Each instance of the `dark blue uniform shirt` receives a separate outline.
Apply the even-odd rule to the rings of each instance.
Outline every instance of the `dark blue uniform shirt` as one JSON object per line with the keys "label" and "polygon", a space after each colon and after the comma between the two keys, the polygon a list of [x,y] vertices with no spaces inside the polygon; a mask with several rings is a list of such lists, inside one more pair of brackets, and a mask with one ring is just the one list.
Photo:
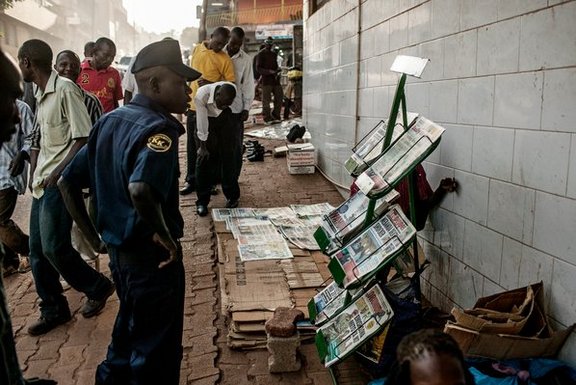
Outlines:
{"label": "dark blue uniform shirt", "polygon": [[86,146],[82,148],[64,172],[63,177],[76,186],[90,187],[96,211],[96,227],[105,243],[123,249],[137,249],[146,248],[152,238],[154,230],[139,217],[132,203],[128,188],[130,182],[143,182],[152,186],[161,205],[165,221],[173,239],[180,239],[183,235],[183,219],[179,210],[178,179],[179,175],[178,156],[178,138],[184,131],[182,126],[170,113],[144,95],[137,94],[130,103],[103,116],[94,126]]}

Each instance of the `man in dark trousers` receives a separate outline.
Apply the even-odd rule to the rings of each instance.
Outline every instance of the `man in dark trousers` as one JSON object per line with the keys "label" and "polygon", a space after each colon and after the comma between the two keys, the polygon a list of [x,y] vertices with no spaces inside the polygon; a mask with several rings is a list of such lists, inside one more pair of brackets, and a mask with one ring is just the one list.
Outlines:
{"label": "man in dark trousers", "polygon": [[[262,101],[264,121],[267,124],[276,123],[281,121],[280,113],[283,101],[283,91],[280,83],[279,74],[281,70],[278,66],[277,58],[277,54],[273,49],[273,39],[269,37],[265,41],[265,47],[255,56],[256,68],[261,77],[260,83],[262,86]],[[272,94],[274,99],[274,107],[271,113],[270,106]]]}
{"label": "man in dark trousers", "polygon": [[58,326],[71,320],[72,316],[58,276],[62,276],[74,289],[85,294],[87,298],[80,312],[86,319],[95,316],[103,309],[107,300],[114,292],[114,285],[110,280],[87,264],[71,244],[72,219],[68,213],[56,184],[63,170],[85,144],[91,128],[91,123],[80,89],[70,80],[59,76],[52,68],[53,55],[50,46],[42,40],[32,39],[23,43],[18,52],[19,66],[25,80],[34,82],[39,89],[36,93],[37,105],[36,119],[39,125],[39,134],[40,140],[32,144],[30,152],[33,198],[30,217],[30,259],[36,290],[40,299],[40,319],[28,328],[29,335],[43,335]]}
{"label": "man in dark trousers", "polygon": [[197,197],[196,206],[198,216],[204,216],[208,214],[208,205],[210,201],[211,189],[220,177],[224,194],[227,199],[226,208],[237,208],[240,195],[240,189],[238,183],[236,160],[233,155],[236,145],[234,132],[235,126],[231,121],[229,108],[236,96],[236,86],[229,82],[217,82],[200,87],[194,99],[196,107],[198,155],[196,165],[196,187]]}
{"label": "man in dark trousers", "polygon": [[[182,342],[185,282],[181,248],[178,241],[183,235],[183,219],[179,211],[178,168],[178,139],[184,132],[182,126],[170,113],[185,113],[190,99],[190,89],[186,82],[196,80],[201,74],[182,63],[179,43],[175,40],[164,40],[147,45],[138,53],[132,68],[140,91],[130,103],[102,117],[94,127],[86,147],[81,150],[64,173],[59,182],[67,207],[79,227],[95,250],[107,250],[110,257],[110,265],[120,301],[120,305],[106,359],[97,367],[96,384],[179,385],[180,365],[183,353]],[[94,227],[83,204],[81,191],[82,187],[90,187],[95,202],[96,218]]]}
{"label": "man in dark trousers", "polygon": [[251,58],[242,48],[244,43],[245,33],[243,29],[239,27],[234,27],[231,31],[231,35],[230,40],[226,47],[226,51],[232,60],[234,67],[236,81],[235,83],[237,91],[236,97],[230,108],[231,112],[232,122],[235,126],[234,131],[236,144],[235,151],[230,155],[234,156],[237,167],[237,178],[239,178],[242,166],[242,154],[244,127],[244,122],[248,119],[251,106],[254,99],[255,85]]}
{"label": "man in dark trousers", "polygon": [[[13,331],[8,308],[7,300],[4,289],[2,278],[0,278],[0,384],[11,385],[55,385],[56,381],[36,379],[24,380],[18,362],[13,335]],[[13,62],[0,50],[0,90],[0,146],[9,139],[16,131],[15,127],[19,122],[18,110],[16,104],[16,99],[22,95],[22,80],[20,75]],[[0,263],[3,258],[4,254],[0,249]]]}
{"label": "man in dark trousers", "polygon": [[[191,83],[192,94],[192,98],[187,115],[187,171],[185,177],[185,185],[180,191],[180,195],[186,195],[192,193],[196,187],[196,161],[197,157],[196,138],[196,133],[197,129],[196,124],[196,107],[194,101],[196,95],[200,87],[216,82],[221,81],[235,82],[235,78],[234,67],[231,59],[225,51],[223,50],[230,37],[230,31],[224,27],[218,27],[213,32],[209,40],[197,45],[191,55],[190,60],[190,67],[202,73],[202,77]],[[216,183],[220,182],[217,177]]]}

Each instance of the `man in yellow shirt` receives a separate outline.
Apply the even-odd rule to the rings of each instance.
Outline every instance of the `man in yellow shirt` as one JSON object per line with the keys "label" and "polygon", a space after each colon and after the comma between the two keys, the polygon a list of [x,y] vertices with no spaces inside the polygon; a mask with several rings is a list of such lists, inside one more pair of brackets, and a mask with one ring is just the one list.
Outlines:
{"label": "man in yellow shirt", "polygon": [[[180,191],[180,195],[186,195],[192,193],[195,189],[195,177],[197,150],[196,147],[196,109],[194,103],[194,99],[199,87],[208,84],[221,81],[235,82],[235,75],[233,63],[230,57],[223,49],[229,40],[230,32],[226,27],[219,27],[214,30],[209,41],[206,41],[196,46],[191,56],[190,66],[202,74],[202,77],[191,83],[192,95],[192,100],[187,116],[187,171],[185,179],[185,185]],[[211,159],[211,161],[217,162],[217,159]]]}

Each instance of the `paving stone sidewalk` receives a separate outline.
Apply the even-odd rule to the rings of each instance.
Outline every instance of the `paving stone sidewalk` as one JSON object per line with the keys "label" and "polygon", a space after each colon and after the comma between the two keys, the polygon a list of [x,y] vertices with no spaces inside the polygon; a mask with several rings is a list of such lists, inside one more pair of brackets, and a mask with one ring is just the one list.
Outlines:
{"label": "paving stone sidewalk", "polygon": [[[268,354],[266,350],[232,351],[226,346],[226,318],[220,315],[220,292],[217,274],[216,240],[210,215],[201,219],[195,212],[195,194],[181,198],[181,208],[185,221],[184,237],[182,242],[187,283],[183,340],[184,350],[180,383],[190,385],[232,384],[292,384],[327,385],[332,383],[330,375],[320,362],[313,344],[303,345],[304,366],[300,372],[272,376],[267,369]],[[85,319],[77,313],[83,301],[83,296],[72,289],[65,291],[74,315],[71,322],[40,337],[29,336],[26,332],[27,326],[38,318],[38,302],[31,273],[6,277],[5,284],[9,300],[20,362],[26,377],[49,377],[58,381],[60,385],[77,384],[93,384],[95,368],[105,355],[118,305],[117,296],[111,297],[104,311],[93,319]],[[240,180],[242,196],[240,202],[242,207],[270,207],[327,202],[337,206],[343,199],[331,184],[319,174],[294,176],[288,174],[285,158],[277,158],[267,155],[264,162],[245,162]],[[340,379],[347,384],[367,384],[366,380],[353,362],[345,362],[337,367]],[[28,229],[28,218],[31,198],[29,194],[20,199],[14,218],[24,229]],[[221,192],[211,201],[210,208],[224,207],[225,199]],[[284,143],[280,141],[260,140],[268,151]],[[180,144],[181,171],[185,170],[185,144],[183,140]],[[109,274],[107,256],[102,256],[100,265],[103,272]]]}

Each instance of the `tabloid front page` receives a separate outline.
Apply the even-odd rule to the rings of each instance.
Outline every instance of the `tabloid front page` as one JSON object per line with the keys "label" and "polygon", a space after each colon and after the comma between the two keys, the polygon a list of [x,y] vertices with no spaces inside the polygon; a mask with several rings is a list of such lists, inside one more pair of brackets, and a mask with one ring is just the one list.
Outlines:
{"label": "tabloid front page", "polygon": [[370,227],[355,238],[343,248],[334,254],[333,258],[337,259],[342,268],[345,273],[343,284],[346,288],[357,283],[385,263],[411,239],[415,236],[416,230],[403,213],[399,205],[394,205],[389,209],[384,216]]}
{"label": "tabloid front page", "polygon": [[390,188],[390,186],[398,182],[400,178],[417,164],[420,157],[438,141],[445,129],[426,118],[420,116],[412,126],[405,132],[400,137],[375,163],[357,178],[356,183],[362,192],[368,195],[381,192]]}
{"label": "tabloid front page", "polygon": [[392,318],[394,314],[379,285],[375,285],[369,289],[360,297],[340,313],[319,329],[324,337],[327,348],[327,355],[324,362],[326,367],[328,367],[342,359],[350,353],[385,326],[388,321]]}

